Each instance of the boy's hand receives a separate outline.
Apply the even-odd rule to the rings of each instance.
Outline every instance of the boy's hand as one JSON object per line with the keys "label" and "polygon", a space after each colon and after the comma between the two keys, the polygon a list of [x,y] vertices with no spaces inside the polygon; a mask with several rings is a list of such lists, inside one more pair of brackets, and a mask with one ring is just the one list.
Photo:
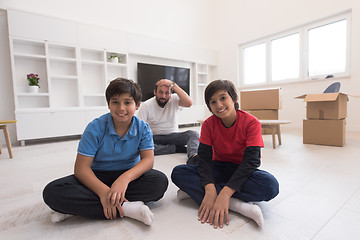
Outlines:
{"label": "boy's hand", "polygon": [[[117,207],[115,205],[111,204],[110,199],[107,197],[108,193],[106,193],[101,196],[100,195],[100,200],[103,207],[104,214],[106,218],[111,220],[112,219],[116,219],[117,216]],[[122,215],[122,209],[119,209],[118,207],[119,211],[121,217]]]}
{"label": "boy's hand", "polygon": [[[128,183],[130,182],[126,177],[125,175],[121,175],[112,185],[107,195],[108,198],[111,204],[118,207],[119,205],[121,209],[121,206],[124,201],[127,201],[125,197],[126,189],[127,191]],[[121,215],[120,215],[121,217],[123,216]]]}
{"label": "boy's hand", "polygon": [[214,229],[215,228],[219,227],[218,226],[222,229],[224,221],[228,226],[229,222],[228,210],[229,208],[229,202],[231,197],[235,192],[235,190],[225,186],[220,192],[216,199],[216,200],[213,207],[210,212],[209,219],[210,225],[214,225]]}
{"label": "boy's hand", "polygon": [[229,219],[228,212],[229,202],[230,198],[220,193],[217,197],[213,207],[210,212],[209,217],[209,221],[210,225],[214,225],[215,230],[218,226],[221,228],[223,227],[223,223],[225,222],[227,226],[229,223]]}
{"label": "boy's hand", "polygon": [[215,188],[213,184],[209,184],[205,186],[205,195],[201,204],[198,211],[198,220],[202,222],[201,223],[209,222],[209,216],[211,209],[212,209],[216,199],[217,195],[216,189]]}

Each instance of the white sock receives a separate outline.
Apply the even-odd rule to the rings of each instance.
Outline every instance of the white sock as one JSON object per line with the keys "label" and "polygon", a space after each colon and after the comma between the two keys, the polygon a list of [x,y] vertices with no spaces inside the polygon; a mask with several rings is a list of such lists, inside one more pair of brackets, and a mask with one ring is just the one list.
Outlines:
{"label": "white sock", "polygon": [[56,223],[66,220],[68,218],[73,216],[74,215],[60,213],[55,211],[51,214],[51,222]]}
{"label": "white sock", "polygon": [[147,205],[146,205],[141,201],[137,201],[133,202],[124,202],[122,206],[124,216],[140,221],[147,225],[151,225],[153,221],[154,217],[153,213],[151,211]]}
{"label": "white sock", "polygon": [[259,227],[262,227],[264,222],[262,212],[259,206],[249,202],[250,203],[247,203],[235,198],[230,198],[229,205],[229,209],[249,218],[255,221]]}
{"label": "white sock", "polygon": [[186,199],[191,197],[185,192],[179,189],[177,192],[177,198],[180,200]]}

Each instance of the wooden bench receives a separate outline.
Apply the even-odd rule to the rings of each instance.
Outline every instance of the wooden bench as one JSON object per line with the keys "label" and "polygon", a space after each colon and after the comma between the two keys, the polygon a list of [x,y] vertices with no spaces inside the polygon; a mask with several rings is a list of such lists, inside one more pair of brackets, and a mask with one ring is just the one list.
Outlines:
{"label": "wooden bench", "polygon": [[283,124],[287,124],[291,123],[291,121],[285,120],[259,120],[261,124],[262,128],[270,128],[271,130],[272,135],[273,149],[277,148],[276,147],[276,143],[275,134],[279,135],[278,136],[278,141],[280,146],[281,144],[281,136],[280,125]]}
{"label": "wooden bench", "polygon": [[[0,120],[0,129],[3,129],[5,137],[5,139],[7,146],[10,158],[14,158],[13,157],[11,142],[10,137],[8,129],[7,124],[14,123],[18,122],[15,120]],[[1,141],[0,144],[0,154],[2,153],[1,148]]]}

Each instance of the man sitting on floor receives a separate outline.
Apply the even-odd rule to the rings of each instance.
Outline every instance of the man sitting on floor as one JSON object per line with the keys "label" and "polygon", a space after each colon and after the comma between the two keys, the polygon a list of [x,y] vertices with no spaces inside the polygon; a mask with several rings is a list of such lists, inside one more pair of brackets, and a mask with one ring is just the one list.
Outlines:
{"label": "man sitting on floor", "polygon": [[[137,113],[137,117],[148,123],[153,133],[153,138],[155,146],[154,154],[156,155],[171,154],[179,152],[186,152],[188,157],[187,164],[196,164],[197,158],[197,151],[199,144],[199,133],[195,131],[190,130],[183,132],[179,132],[177,118],[180,107],[192,107],[192,101],[187,93],[175,83],[167,79],[161,79],[156,83],[154,91],[155,96],[142,103],[140,108]],[[172,94],[172,89],[176,93]]]}

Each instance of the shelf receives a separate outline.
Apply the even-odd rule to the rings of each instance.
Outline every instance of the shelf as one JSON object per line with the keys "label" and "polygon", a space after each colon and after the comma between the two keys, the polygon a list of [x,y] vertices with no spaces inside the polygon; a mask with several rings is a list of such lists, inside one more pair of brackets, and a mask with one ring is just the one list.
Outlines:
{"label": "shelf", "polygon": [[198,75],[207,75],[209,73],[205,72],[197,72]]}
{"label": "shelf", "polygon": [[106,70],[107,68],[107,80],[110,81],[119,77],[127,78],[127,69],[126,65],[112,64],[108,64]]}
{"label": "shelf", "polygon": [[49,69],[51,71],[51,75],[61,75],[76,76],[77,74],[77,67],[76,62],[61,61],[55,60],[50,60]]}
{"label": "shelf", "polygon": [[102,61],[96,61],[88,60],[84,60],[80,62],[83,64],[94,65],[103,65],[106,64]]}
{"label": "shelf", "polygon": [[109,62],[105,63],[108,65],[106,66],[120,67],[125,68],[123,67],[127,67],[127,64],[122,63],[118,63]]}
{"label": "shelf", "polygon": [[205,87],[209,84],[208,83],[214,80],[215,72],[216,67],[215,66],[202,63],[197,63],[195,64],[196,78],[196,100],[197,104],[203,104],[204,92]]}
{"label": "shelf", "polygon": [[49,93],[29,93],[23,92],[25,93],[18,93],[17,96],[32,96],[36,97],[41,96],[49,96]]}
{"label": "shelf", "polygon": [[47,74],[46,63],[46,59],[44,58],[15,58],[14,61],[15,67],[14,65],[15,71],[13,74],[13,78],[14,86],[16,89],[16,93],[24,93],[28,92],[28,85],[27,74],[33,73],[38,75],[40,79],[39,81],[40,87],[39,91],[43,93],[48,91]]}
{"label": "shelf", "polygon": [[81,49],[81,61],[101,62],[103,63],[105,60],[104,55],[104,51],[102,50],[84,49]]}
{"label": "shelf", "polygon": [[107,106],[106,99],[104,95],[100,96],[100,95],[88,95],[84,96],[84,106],[87,107],[94,107]]}
{"label": "shelf", "polygon": [[78,83],[71,78],[56,78],[51,80],[51,87],[52,91],[50,93],[51,107],[59,108],[62,107],[78,107],[80,106],[79,101],[79,94]]}
{"label": "shelf", "polygon": [[205,86],[208,82],[208,75],[201,75],[203,74],[197,76],[197,84],[205,84]]}
{"label": "shelf", "polygon": [[49,108],[37,108],[19,109],[15,111],[16,114],[21,113],[30,113],[28,114],[35,113],[47,113],[64,112],[78,112],[82,110],[82,108],[78,107],[69,107],[63,108],[59,107],[57,108],[51,107],[47,107]]}
{"label": "shelf", "polygon": [[69,80],[73,80],[77,81],[78,79],[79,78],[75,75],[71,76],[69,75],[51,75],[50,78],[52,79],[56,79],[54,80],[58,79],[62,80],[60,79]]}
{"label": "shelf", "polygon": [[[106,57],[107,63],[114,64],[127,64],[127,55],[112,51],[107,51],[106,53]],[[112,62],[108,59],[112,56],[116,56],[121,60],[118,62]]]}
{"label": "shelf", "polygon": [[45,53],[45,43],[43,42],[30,41],[24,40],[14,39],[13,42],[13,47],[14,55],[28,55],[43,56],[47,55]]}
{"label": "shelf", "polygon": [[207,74],[208,72],[208,65],[206,64],[197,63],[197,73]]}
{"label": "shelf", "polygon": [[37,108],[48,108],[49,106],[49,97],[48,95],[34,94],[28,94],[24,95],[20,94],[22,95],[18,95],[18,104],[17,108],[18,110],[22,109]]}
{"label": "shelf", "polygon": [[[128,54],[104,50],[84,48],[48,42],[47,40],[40,41],[15,38],[10,38],[15,105],[15,113],[20,127],[17,129],[18,139],[33,139],[46,137],[61,136],[82,132],[88,122],[108,111],[106,99],[104,93],[109,81],[115,78],[128,76]],[[39,93],[29,93],[27,75],[30,73],[38,74],[40,78],[40,86]],[[108,62],[108,57],[112,55],[120,56],[121,62],[117,63]],[[61,123],[70,119],[76,119],[75,124],[70,127]],[[55,129],[50,126],[54,123],[59,123]],[[30,128],[31,124],[35,126]],[[29,121],[36,122],[33,124]]]}
{"label": "shelf", "polygon": [[95,94],[104,94],[106,81],[105,80],[105,66],[103,65],[98,65],[86,64],[82,63],[81,66],[81,77],[80,75],[82,86],[82,91],[84,95]]}
{"label": "shelf", "polygon": [[57,57],[51,57],[53,56],[49,57],[50,61],[57,62],[71,62],[76,63],[76,59],[71,58]]}
{"label": "shelf", "polygon": [[16,54],[13,56],[17,59],[21,59],[34,60],[39,59],[37,60],[41,61],[46,59],[46,56],[42,55],[28,54]]}
{"label": "shelf", "polygon": [[48,45],[49,55],[52,58],[67,59],[71,59],[75,61],[76,61],[76,48],[74,47],[58,45],[50,44]]}

